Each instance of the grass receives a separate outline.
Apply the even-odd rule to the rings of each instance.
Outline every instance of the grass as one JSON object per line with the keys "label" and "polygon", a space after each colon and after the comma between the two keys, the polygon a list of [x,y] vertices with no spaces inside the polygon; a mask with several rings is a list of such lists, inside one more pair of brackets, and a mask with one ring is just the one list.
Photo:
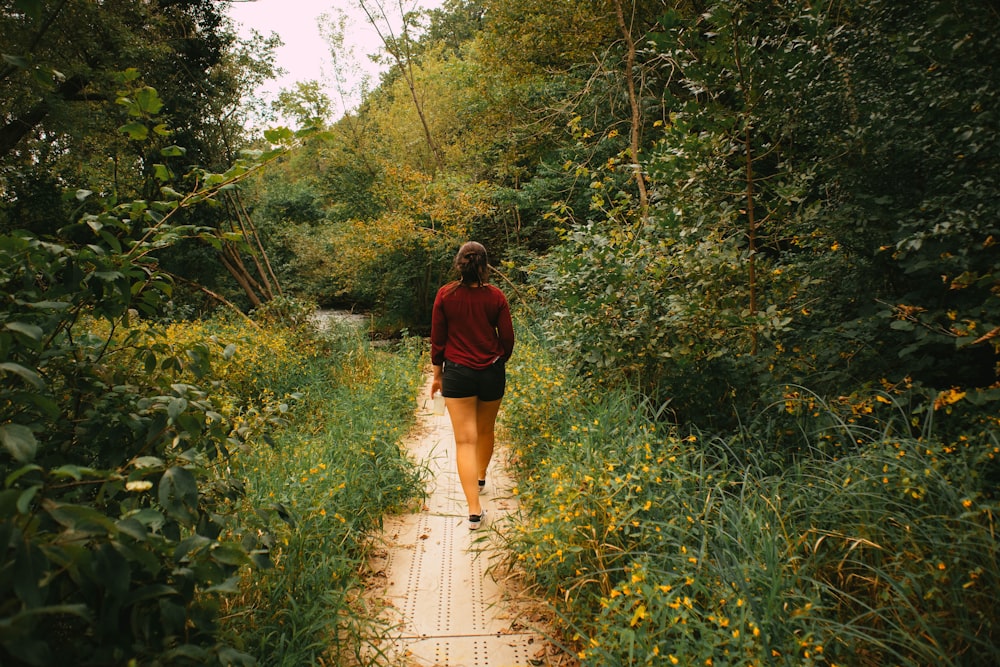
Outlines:
{"label": "grass", "polygon": [[837,423],[850,446],[830,448],[827,426],[805,434],[816,446],[792,454],[753,430],[711,435],[664,426],[654,407],[626,391],[610,391],[567,375],[526,326],[517,351],[513,361],[504,424],[512,441],[521,514],[508,534],[511,561],[522,569],[537,593],[550,601],[560,620],[560,631],[583,665],[654,664],[709,665],[973,665],[1000,663],[1000,614],[994,600],[1000,585],[994,523],[1000,506],[992,479],[997,467],[997,441],[984,434],[938,441],[926,433],[893,438],[893,429],[851,424],[829,412],[818,423]]}
{"label": "grass", "polygon": [[[737,433],[707,434],[663,424],[662,410],[629,391],[609,390],[568,375],[525,325],[512,363],[503,423],[511,441],[521,512],[505,532],[510,565],[523,572],[533,591],[551,603],[562,640],[583,665],[654,664],[711,665],[989,665],[1000,659],[995,598],[1000,582],[995,535],[998,442],[985,430],[935,440],[929,427],[912,432],[880,421],[868,411],[848,416],[803,391],[775,405],[781,419],[759,418]],[[225,609],[224,630],[230,642],[265,665],[369,664],[384,629],[363,597],[362,572],[369,542],[386,512],[406,505],[421,494],[423,475],[403,454],[398,443],[409,427],[421,374],[420,345],[408,343],[391,352],[376,350],[349,329],[318,337],[299,327],[266,327],[259,332],[216,321],[212,330],[226,359],[216,371],[232,394],[226,409],[255,424],[262,413],[284,417],[272,447],[242,448],[231,462],[246,485],[247,499],[236,510],[268,540],[272,569],[248,571]],[[772,435],[788,414],[797,419],[796,447]],[[170,330],[166,339],[181,344],[190,331]],[[798,419],[803,400],[808,403],[808,419]],[[902,423],[915,423],[904,409]]]}
{"label": "grass", "polygon": [[419,345],[409,342],[392,351],[375,350],[357,333],[345,326],[322,336],[299,333],[300,338],[276,352],[275,332],[264,334],[271,342],[250,352],[240,368],[267,371],[238,379],[237,386],[259,387],[257,395],[271,395],[270,384],[295,392],[287,398],[286,424],[277,431],[273,446],[241,452],[234,462],[246,484],[247,498],[240,510],[261,531],[270,535],[271,569],[246,572],[237,595],[230,598],[225,621],[226,633],[262,665],[344,664],[361,663],[364,650],[380,632],[375,611],[365,605],[361,575],[370,537],[380,528],[383,514],[408,504],[423,492],[422,472],[406,458],[399,444],[413,420],[413,398],[422,379]]}
{"label": "grass", "polygon": [[[215,630],[217,602],[222,605],[217,650],[219,663],[248,665],[367,664],[378,656],[379,636],[388,632],[366,601],[362,577],[370,543],[386,513],[408,505],[423,494],[425,471],[407,457],[400,446],[414,419],[414,398],[423,380],[424,343],[410,338],[388,348],[375,349],[360,331],[346,324],[319,333],[311,324],[312,307],[287,300],[255,313],[253,321],[222,314],[205,321],[165,324],[135,323],[116,332],[100,322],[90,323],[92,332],[118,341],[112,349],[121,377],[141,377],[157,371],[169,374],[172,381],[196,384],[210,390],[211,405],[201,418],[225,426],[204,462],[205,476],[198,493],[213,500],[209,510],[225,516],[212,526],[201,526],[207,543],[216,537],[251,551],[258,568],[242,567],[239,577],[200,591],[212,613],[199,620]],[[213,552],[235,568],[246,561],[220,549]]]}

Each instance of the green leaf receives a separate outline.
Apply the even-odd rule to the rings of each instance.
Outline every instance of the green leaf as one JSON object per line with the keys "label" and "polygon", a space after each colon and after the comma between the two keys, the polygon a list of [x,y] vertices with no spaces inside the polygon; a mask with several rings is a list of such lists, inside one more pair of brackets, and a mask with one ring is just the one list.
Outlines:
{"label": "green leaf", "polygon": [[26,336],[36,341],[40,341],[43,337],[44,332],[41,328],[35,325],[14,321],[16,322],[7,322],[4,324],[4,328]]}
{"label": "green leaf", "polygon": [[253,564],[256,567],[263,570],[272,568],[273,564],[268,551],[260,550],[256,550],[250,553],[250,557]]}
{"label": "green leaf", "polygon": [[156,598],[177,596],[178,592],[176,588],[162,584],[152,584],[135,589],[123,598],[124,605],[131,606],[140,601],[151,600]]}
{"label": "green leaf", "polygon": [[28,462],[34,458],[37,452],[37,441],[32,431],[26,426],[19,424],[9,423],[0,425],[0,441],[14,459],[22,463]]}
{"label": "green leaf", "polygon": [[177,546],[173,554],[174,561],[183,562],[190,554],[196,554],[205,548],[209,547],[213,544],[213,540],[202,535],[195,534],[188,537],[181,541]]}
{"label": "green leaf", "polygon": [[[239,593],[239,587],[240,575],[235,575],[218,584],[209,587],[204,591],[207,593],[212,593],[210,592],[233,594]],[[249,562],[249,558],[247,556],[244,561]],[[213,555],[214,555],[217,550],[213,550]],[[238,565],[242,563],[234,563]]]}
{"label": "green leaf", "polygon": [[119,520],[116,524],[119,530],[122,534],[127,535],[139,542],[146,542],[149,536],[146,529],[143,524],[134,518],[129,518]]}
{"label": "green leaf", "polygon": [[154,170],[155,178],[163,183],[172,179],[172,172],[166,165],[162,164],[154,164]]}
{"label": "green leaf", "polygon": [[186,155],[186,149],[182,147],[173,145],[162,148],[160,151],[160,154],[165,157],[180,157]]}
{"label": "green leaf", "polygon": [[57,419],[61,413],[61,409],[59,405],[55,400],[32,389],[32,390],[17,393],[13,394],[13,400],[22,402],[22,404],[30,404],[34,406],[51,419]]}
{"label": "green leaf", "polygon": [[56,477],[67,477],[79,481],[82,479],[84,474],[92,474],[97,471],[91,468],[67,464],[51,470],[51,474]]}
{"label": "green leaf", "polygon": [[284,127],[264,130],[264,139],[273,144],[282,144],[291,140],[294,136],[293,131]]}
{"label": "green leaf", "polygon": [[30,472],[43,470],[44,469],[36,464],[28,464],[10,473],[5,480],[5,487],[10,488],[17,479]]}
{"label": "green leaf", "polygon": [[[207,664],[210,662],[208,652],[203,648],[190,644],[183,644],[166,652],[163,656],[168,664],[179,664],[185,662],[195,664]],[[166,610],[171,607],[177,610],[176,613],[177,617],[176,622],[178,628],[183,627],[184,613],[184,609],[178,605],[161,605],[165,616],[167,615]]]}
{"label": "green leaf", "polygon": [[164,466],[164,461],[158,457],[150,456],[141,456],[143,457],[138,457],[131,462],[134,467],[138,469],[152,468],[156,468]]}
{"label": "green leaf", "polygon": [[123,273],[116,271],[96,271],[92,274],[100,280],[109,283],[115,282],[124,277]]}
{"label": "green leaf", "polygon": [[145,508],[128,517],[156,531],[160,530],[166,521],[164,515],[158,511],[150,508]]}
{"label": "green leaf", "polygon": [[222,564],[236,566],[249,565],[251,562],[247,553],[237,546],[230,544],[218,544],[211,549],[211,555],[213,559]]}
{"label": "green leaf", "polygon": [[186,399],[180,397],[176,397],[171,400],[167,408],[168,417],[172,420],[176,420],[187,408],[188,403]]}
{"label": "green leaf", "polygon": [[51,89],[55,86],[57,79],[63,79],[62,75],[57,71],[41,67],[35,67],[32,71],[32,75],[35,80],[45,88]]}
{"label": "green leaf", "polygon": [[141,76],[139,71],[135,67],[130,67],[123,71],[118,74],[119,79],[120,77],[121,82],[126,83],[137,80]]}
{"label": "green leaf", "polygon": [[150,115],[155,115],[162,109],[163,103],[155,89],[147,86],[137,91],[135,95],[135,101],[140,111],[145,114]]}
{"label": "green leaf", "polygon": [[67,528],[80,533],[100,535],[113,535],[117,533],[117,526],[108,516],[90,507],[66,503],[60,504],[47,499],[43,504],[44,508],[55,521]]}
{"label": "green leaf", "polygon": [[189,470],[179,467],[171,467],[163,475],[160,480],[158,490],[158,499],[167,514],[184,521],[193,521],[196,516],[196,511],[198,504],[198,491],[196,479]]}
{"label": "green leaf", "polygon": [[42,310],[66,310],[70,305],[69,303],[61,301],[40,301],[38,302],[33,302],[25,304],[30,308]]}
{"label": "green leaf", "polygon": [[26,69],[29,65],[28,61],[22,57],[10,54],[2,54],[2,59],[9,64],[20,69]]}
{"label": "green leaf", "polygon": [[149,131],[147,127],[143,123],[137,122],[132,122],[120,127],[118,131],[128,134],[131,139],[139,141],[144,140],[148,137]]}
{"label": "green leaf", "polygon": [[156,367],[157,361],[156,354],[152,351],[148,351],[145,353],[144,368],[147,375],[151,375],[154,371]]}
{"label": "green leaf", "polygon": [[18,512],[23,515],[27,515],[29,511],[31,502],[40,489],[42,488],[41,485],[34,485],[24,490],[19,496],[16,504]]}

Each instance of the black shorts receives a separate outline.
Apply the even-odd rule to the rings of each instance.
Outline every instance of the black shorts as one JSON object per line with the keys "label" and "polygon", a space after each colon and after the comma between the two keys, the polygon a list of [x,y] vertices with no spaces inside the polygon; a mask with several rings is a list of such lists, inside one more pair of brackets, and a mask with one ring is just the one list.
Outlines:
{"label": "black shorts", "polygon": [[443,365],[442,390],[442,395],[447,398],[461,398],[476,397],[480,400],[486,402],[499,400],[504,396],[506,380],[505,363],[498,362],[482,370],[472,369],[446,360]]}

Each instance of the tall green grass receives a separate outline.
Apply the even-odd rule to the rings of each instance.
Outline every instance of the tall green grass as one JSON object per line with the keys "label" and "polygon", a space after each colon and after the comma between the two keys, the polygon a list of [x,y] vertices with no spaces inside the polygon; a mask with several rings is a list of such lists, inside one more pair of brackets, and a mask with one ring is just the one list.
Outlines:
{"label": "tall green grass", "polygon": [[271,557],[274,565],[270,570],[248,574],[227,612],[226,628],[261,665],[348,664],[361,663],[365,650],[379,632],[375,609],[369,608],[363,595],[362,571],[370,538],[380,527],[384,513],[403,507],[423,492],[423,472],[407,459],[399,444],[412,422],[415,395],[422,380],[420,347],[411,341],[391,351],[376,350],[350,328],[340,328],[324,336],[313,337],[290,362],[294,378],[284,377],[279,368],[277,380],[298,390],[286,427],[279,432],[272,448],[243,453],[237,460],[247,484],[247,501],[242,509],[272,535]]}
{"label": "tall green grass", "polygon": [[715,436],[661,425],[658,408],[623,390],[609,391],[566,375],[537,338],[523,334],[513,361],[503,420],[513,447],[521,513],[507,533],[512,560],[556,610],[563,639],[584,665],[655,664],[708,665],[979,665],[1000,663],[1000,566],[997,559],[995,521],[1000,505],[988,471],[997,469],[998,442],[983,435],[942,443],[925,434],[893,439],[893,429],[855,426],[830,414],[823,421],[847,430],[837,436],[852,446],[829,447],[829,428],[804,433],[816,446],[789,450],[751,429]]}

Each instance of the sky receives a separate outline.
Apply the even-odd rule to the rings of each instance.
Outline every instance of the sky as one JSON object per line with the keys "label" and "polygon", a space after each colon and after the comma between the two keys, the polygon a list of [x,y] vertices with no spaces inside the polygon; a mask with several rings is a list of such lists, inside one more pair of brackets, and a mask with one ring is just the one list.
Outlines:
{"label": "sky", "polygon": [[[333,92],[330,47],[320,34],[318,20],[321,15],[339,10],[347,14],[351,22],[346,35],[345,46],[352,49],[355,57],[349,63],[358,69],[353,75],[348,87],[355,88],[364,74],[370,75],[375,83],[380,70],[366,55],[378,52],[381,46],[378,36],[358,6],[358,0],[262,0],[242,1],[236,0],[229,4],[228,14],[233,20],[240,36],[249,36],[252,29],[266,36],[275,31],[284,43],[276,52],[276,64],[286,72],[275,80],[267,83],[257,92],[273,101],[281,89],[290,89],[299,81],[316,80],[330,84],[329,93],[335,101],[340,97]],[[414,7],[425,9],[440,7],[443,0],[402,0],[403,7],[408,10]],[[381,0],[387,12],[398,14],[399,0]],[[348,104],[357,104],[358,100],[348,100]],[[343,112],[343,108],[337,108],[338,114]],[[398,30],[398,24],[392,28]]]}

